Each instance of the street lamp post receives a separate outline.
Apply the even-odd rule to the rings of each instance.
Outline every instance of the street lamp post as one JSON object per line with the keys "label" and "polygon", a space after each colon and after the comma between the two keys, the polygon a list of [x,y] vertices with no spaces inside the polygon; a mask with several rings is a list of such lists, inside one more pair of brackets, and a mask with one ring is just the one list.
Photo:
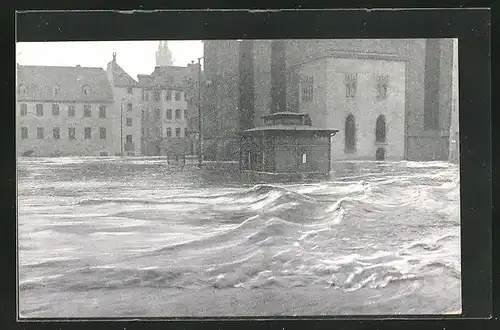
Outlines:
{"label": "street lamp post", "polygon": [[120,124],[121,122],[120,131],[120,145],[121,149],[120,156],[123,157],[123,99],[121,103],[120,101]]}
{"label": "street lamp post", "polygon": [[202,119],[201,108],[202,110],[201,103],[201,59],[204,57],[199,57],[198,60],[198,167],[201,168],[202,166],[202,157],[203,159],[202,152]]}
{"label": "street lamp post", "polygon": [[123,132],[123,105],[124,101],[127,101],[132,102],[133,98],[134,97],[129,96],[125,96],[121,98],[120,105],[120,154],[122,158],[124,153]]}

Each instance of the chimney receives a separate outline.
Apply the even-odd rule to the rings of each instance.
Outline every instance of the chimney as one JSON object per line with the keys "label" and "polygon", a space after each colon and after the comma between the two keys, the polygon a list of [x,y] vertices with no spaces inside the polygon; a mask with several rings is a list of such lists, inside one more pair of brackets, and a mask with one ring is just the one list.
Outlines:
{"label": "chimney", "polygon": [[113,63],[116,63],[116,52],[113,52]]}
{"label": "chimney", "polygon": [[78,68],[80,68],[82,66],[78,64],[78,65],[75,66]]}

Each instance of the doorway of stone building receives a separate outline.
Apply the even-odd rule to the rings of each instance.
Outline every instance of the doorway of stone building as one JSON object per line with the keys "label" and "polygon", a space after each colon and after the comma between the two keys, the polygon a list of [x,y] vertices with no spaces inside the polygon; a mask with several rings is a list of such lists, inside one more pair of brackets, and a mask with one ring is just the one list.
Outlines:
{"label": "doorway of stone building", "polygon": [[383,147],[379,147],[378,149],[377,147],[376,153],[376,157],[375,157],[377,161],[381,161],[385,160],[385,149]]}
{"label": "doorway of stone building", "polygon": [[356,150],[356,129],[354,116],[350,113],[346,119],[345,126],[345,153],[354,153]]}

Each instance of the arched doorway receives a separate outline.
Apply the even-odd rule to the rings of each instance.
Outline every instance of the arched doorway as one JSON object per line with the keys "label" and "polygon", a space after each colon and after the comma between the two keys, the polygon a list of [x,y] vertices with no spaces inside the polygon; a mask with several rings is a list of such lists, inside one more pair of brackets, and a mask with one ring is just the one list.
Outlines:
{"label": "arched doorway", "polygon": [[356,151],[356,129],[354,116],[350,113],[346,119],[345,126],[345,153],[352,153]]}
{"label": "arched doorway", "polygon": [[384,115],[379,115],[376,121],[376,128],[375,133],[376,143],[385,143],[386,141],[386,120]]}

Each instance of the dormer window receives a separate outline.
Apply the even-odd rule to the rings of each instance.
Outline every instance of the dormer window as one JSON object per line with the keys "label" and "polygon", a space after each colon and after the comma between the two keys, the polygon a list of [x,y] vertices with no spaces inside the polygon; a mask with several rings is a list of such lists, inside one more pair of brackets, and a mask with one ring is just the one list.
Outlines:
{"label": "dormer window", "polygon": [[87,96],[90,95],[90,87],[88,85],[84,85],[86,86],[83,86],[82,93],[83,91],[83,95]]}
{"label": "dormer window", "polygon": [[19,87],[19,94],[22,95],[26,95],[27,91],[27,89],[25,85],[21,84]]}
{"label": "dormer window", "polygon": [[59,94],[60,89],[61,88],[57,85],[53,87],[53,94],[54,96]]}

